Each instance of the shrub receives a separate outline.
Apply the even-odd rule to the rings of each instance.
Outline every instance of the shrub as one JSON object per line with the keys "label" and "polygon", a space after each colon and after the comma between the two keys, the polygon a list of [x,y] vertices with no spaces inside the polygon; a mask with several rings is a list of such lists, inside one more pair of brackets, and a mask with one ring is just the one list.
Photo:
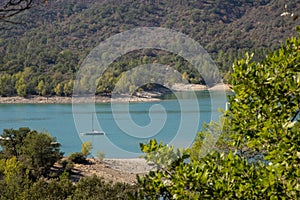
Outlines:
{"label": "shrub", "polygon": [[88,162],[84,154],[80,152],[74,152],[76,153],[71,153],[69,157],[68,156],[68,160],[74,163],[81,164],[86,164]]}
{"label": "shrub", "polygon": [[105,153],[103,152],[99,152],[99,150],[96,154],[96,156],[101,163],[103,161],[105,157]]}
{"label": "shrub", "polygon": [[122,183],[118,183],[114,184],[111,182],[107,182],[102,178],[98,177],[95,175],[91,177],[87,177],[80,179],[76,186],[76,188],[72,196],[69,197],[69,199],[76,200],[86,199],[93,200],[97,200],[118,199],[133,199],[128,196],[137,196],[137,188],[134,184],[133,186],[126,184]]}
{"label": "shrub", "polygon": [[81,152],[85,157],[89,156],[91,153],[92,147],[93,149],[92,143],[88,141],[89,142],[86,142],[82,143],[82,147]]}

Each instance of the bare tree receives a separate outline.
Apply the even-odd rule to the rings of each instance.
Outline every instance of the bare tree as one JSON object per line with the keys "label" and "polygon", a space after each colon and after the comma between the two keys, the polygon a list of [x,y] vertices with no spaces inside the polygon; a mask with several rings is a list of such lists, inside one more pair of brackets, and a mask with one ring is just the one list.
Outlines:
{"label": "bare tree", "polygon": [[12,22],[8,19],[11,17],[18,14],[35,6],[41,3],[46,3],[49,1],[47,0],[1,0],[0,3],[0,23],[1,21],[8,22]]}

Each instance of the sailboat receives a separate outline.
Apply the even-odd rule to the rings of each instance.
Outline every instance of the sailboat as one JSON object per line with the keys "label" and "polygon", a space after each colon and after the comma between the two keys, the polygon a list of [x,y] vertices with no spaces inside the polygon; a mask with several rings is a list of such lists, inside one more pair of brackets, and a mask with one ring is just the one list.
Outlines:
{"label": "sailboat", "polygon": [[92,113],[92,131],[88,132],[85,132],[81,133],[81,135],[88,136],[103,135],[104,135],[106,134],[102,131],[100,131],[94,130],[94,116]]}

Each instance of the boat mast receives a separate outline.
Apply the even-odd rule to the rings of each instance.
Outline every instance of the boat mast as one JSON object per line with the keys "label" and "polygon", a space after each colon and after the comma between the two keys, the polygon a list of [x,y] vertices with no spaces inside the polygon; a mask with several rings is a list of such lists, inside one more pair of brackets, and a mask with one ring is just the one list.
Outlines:
{"label": "boat mast", "polygon": [[93,112],[92,114],[92,132],[94,132],[93,123],[94,119]]}

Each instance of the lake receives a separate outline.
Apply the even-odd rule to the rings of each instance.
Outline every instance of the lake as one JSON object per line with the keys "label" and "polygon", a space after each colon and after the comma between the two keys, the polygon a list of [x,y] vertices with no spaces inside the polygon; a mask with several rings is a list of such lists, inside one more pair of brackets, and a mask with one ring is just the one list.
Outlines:
{"label": "lake", "polygon": [[[139,149],[139,143],[148,141],[153,138],[176,147],[187,147],[191,145],[198,131],[200,131],[203,123],[218,119],[219,115],[218,108],[225,108],[226,97],[224,92],[218,91],[198,91],[195,96],[190,92],[181,92],[163,97],[161,101],[136,103],[101,103],[93,105],[85,104],[77,104],[72,106],[72,104],[0,104],[0,129],[27,127],[40,131],[47,131],[61,143],[61,150],[67,155],[72,152],[81,151],[81,143],[84,141],[91,141],[93,145],[93,155],[97,152],[104,152],[106,157],[111,158],[128,158],[137,157],[142,154]],[[103,131],[106,135],[94,135],[86,136],[81,133],[91,132],[93,128],[98,131]]]}

